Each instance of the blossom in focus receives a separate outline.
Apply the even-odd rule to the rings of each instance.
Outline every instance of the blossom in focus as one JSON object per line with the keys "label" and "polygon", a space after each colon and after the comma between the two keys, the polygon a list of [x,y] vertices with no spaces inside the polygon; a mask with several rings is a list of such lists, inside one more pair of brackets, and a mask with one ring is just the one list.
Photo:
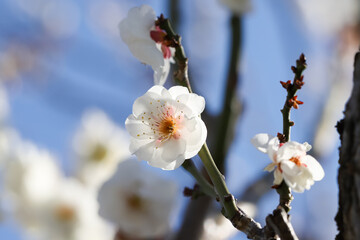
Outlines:
{"label": "blossom in focus", "polygon": [[172,63],[175,49],[169,45],[165,39],[166,33],[156,26],[155,27],[156,16],[155,12],[149,5],[141,5],[143,6],[133,8],[129,10],[127,17],[120,22],[119,27],[121,38],[128,46],[132,54],[143,63],[151,66],[154,71],[154,81],[155,85],[163,85],[165,82],[170,70],[170,63]]}
{"label": "blossom in focus", "polygon": [[295,192],[302,192],[306,189],[308,191],[315,181],[320,181],[324,176],[324,171],[323,169],[316,159],[311,156],[306,154],[312,147],[306,142],[302,144],[294,141],[290,141],[285,143],[280,143],[277,137],[273,137],[268,134],[256,134],[251,141],[254,146],[260,151],[267,154],[272,161],[264,170],[271,171],[275,169],[274,174],[274,185],[280,185],[283,180]]}
{"label": "blossom in focus", "polygon": [[226,6],[233,12],[238,14],[242,14],[249,11],[251,9],[251,5],[250,0],[220,0],[220,2]]}
{"label": "blossom in focus", "polygon": [[205,141],[207,136],[207,130],[204,123],[199,116],[204,109],[205,105],[204,98],[193,93],[189,93],[187,88],[180,86],[174,86],[168,90],[161,86],[154,86],[145,94],[137,99],[133,105],[133,112],[127,119],[125,123],[126,128],[132,137],[130,147],[130,152],[134,154],[141,160],[145,160],[152,166],[161,168],[165,170],[172,170],[180,166],[185,160],[194,156],[198,153]]}
{"label": "blossom in focus", "polygon": [[114,172],[118,163],[121,161],[130,157],[130,153],[128,149],[129,140],[125,130],[124,130],[111,121],[107,115],[100,110],[94,109],[87,111],[82,118],[82,125],[75,134],[73,144],[76,161],[76,175],[85,184],[96,188],[109,178]]}
{"label": "blossom in focus", "polygon": [[119,163],[116,173],[100,188],[98,195],[98,199],[100,207],[99,215],[113,223],[116,227],[118,232],[129,238],[151,239],[165,236],[169,230],[169,220],[171,212],[176,202],[177,192],[177,188],[176,184],[170,181],[160,178],[152,172],[146,171],[144,167],[138,161],[130,160]]}

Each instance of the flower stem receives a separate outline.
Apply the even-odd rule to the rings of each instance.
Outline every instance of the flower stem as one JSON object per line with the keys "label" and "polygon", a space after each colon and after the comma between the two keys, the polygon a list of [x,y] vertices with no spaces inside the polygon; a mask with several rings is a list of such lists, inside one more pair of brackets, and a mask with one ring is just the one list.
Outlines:
{"label": "flower stem", "polygon": [[194,177],[201,188],[201,191],[211,197],[212,197],[216,198],[217,196],[213,188],[213,187],[204,177],[198,170],[195,165],[191,159],[187,159],[182,165],[182,167]]}
{"label": "flower stem", "polygon": [[238,209],[236,205],[235,200],[231,194],[230,193],[227,187],[223,176],[218,169],[214,161],[206,144],[206,142],[198,153],[211,180],[214,186],[215,190],[218,195],[220,201],[225,211],[225,216],[230,219],[237,213]]}
{"label": "flower stem", "polygon": [[287,214],[291,209],[291,205],[290,207],[291,202],[293,199],[293,195],[291,194],[291,190],[283,180],[282,182],[278,188],[276,190],[279,195],[279,206],[281,206],[286,212]]}
{"label": "flower stem", "polygon": [[228,189],[225,182],[224,177],[217,168],[215,163],[205,142],[201,149],[198,153],[211,180],[214,186],[214,188],[222,205],[223,209],[222,214],[231,221],[234,227],[241,231],[245,233],[249,239],[264,239],[264,232],[259,223],[258,223],[251,218],[246,215],[242,210],[238,208],[236,204],[235,199]]}
{"label": "flower stem", "polygon": [[188,73],[188,60],[185,54],[185,52],[181,44],[181,37],[177,34],[174,31],[170,23],[169,19],[163,18],[165,17],[161,14],[157,21],[156,20],[156,25],[158,26],[167,33],[167,37],[166,35],[167,40],[171,42],[171,47],[175,47],[175,54],[174,58],[177,64],[177,69],[174,73],[174,79],[177,84],[187,87],[190,93],[192,92],[192,91],[189,80]]}

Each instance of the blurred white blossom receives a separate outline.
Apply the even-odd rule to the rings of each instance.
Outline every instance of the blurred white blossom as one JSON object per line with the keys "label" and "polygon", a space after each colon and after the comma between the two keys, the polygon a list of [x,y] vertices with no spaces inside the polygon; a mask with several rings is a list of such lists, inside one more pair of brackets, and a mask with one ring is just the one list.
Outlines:
{"label": "blurred white blossom", "polygon": [[75,135],[73,143],[76,160],[76,174],[79,179],[89,186],[97,187],[109,178],[114,172],[118,163],[123,160],[129,157],[130,153],[128,149],[129,139],[126,132],[109,119],[109,118],[105,113],[100,110],[93,109],[88,111],[83,115],[82,124]]}
{"label": "blurred white blossom", "polygon": [[[217,211],[210,212],[204,221],[203,226],[203,233],[200,240],[227,240],[236,235],[239,231],[234,227],[230,221]],[[243,210],[249,217],[254,218],[256,214],[257,209],[255,204],[248,202],[238,202],[237,204],[239,208]]]}
{"label": "blurred white blossom", "polygon": [[109,225],[98,216],[98,205],[95,193],[86,188],[79,182],[75,179],[64,179],[52,198],[39,209],[39,218],[41,229],[43,239],[64,240],[81,240],[85,239],[90,240],[96,240],[101,239],[108,240],[112,240],[112,232]]}
{"label": "blurred white blossom", "polygon": [[[8,98],[7,93],[5,89],[1,84],[0,87],[0,123],[3,123],[8,114],[9,108]],[[1,76],[0,79],[1,81]]]}
{"label": "blurred white blossom", "polygon": [[238,14],[242,14],[249,11],[251,8],[251,4],[250,0],[220,0],[220,2],[226,6],[233,12]]}
{"label": "blurred white blossom", "polygon": [[42,22],[44,28],[48,34],[55,38],[61,38],[59,39],[67,38],[75,34],[79,27],[81,18],[80,13],[79,5],[76,1],[66,0],[14,0],[15,5],[23,11],[32,17]]}
{"label": "blurred white blossom", "polygon": [[153,173],[145,170],[138,161],[133,160],[129,160],[119,164],[118,169],[111,179],[104,183],[99,192],[98,199],[100,206],[100,216],[112,222],[117,228],[119,232],[131,238],[153,238],[165,236],[169,230],[170,214],[176,203],[177,187],[173,182],[160,178]]}
{"label": "blurred white blossom", "polygon": [[252,138],[251,142],[258,150],[269,155],[269,158],[273,161],[264,169],[268,171],[273,171],[275,168],[274,175],[274,185],[280,185],[283,180],[295,192],[302,192],[306,189],[308,191],[315,181],[320,181],[324,176],[324,171],[320,164],[311,156],[305,153],[311,149],[311,146],[307,143],[301,144],[295,141],[291,141],[284,143],[280,143],[277,137],[273,137],[268,134],[257,134]]}
{"label": "blurred white blossom", "polygon": [[18,134],[15,130],[4,125],[5,126],[0,126],[0,169],[2,169],[4,164],[8,164],[6,162],[11,158],[12,152],[21,142],[21,140]]}
{"label": "blurred white blossom", "polygon": [[207,129],[200,117],[201,112],[204,110],[205,104],[204,98],[193,93],[189,93],[188,89],[184,87],[178,86],[173,87],[168,90],[161,86],[154,86],[145,94],[134,101],[133,112],[127,119],[125,123],[126,128],[132,137],[130,148],[131,153],[135,154],[140,160],[145,160],[152,166],[161,168],[165,170],[172,170],[178,167],[183,163],[185,159],[195,156],[199,151],[205,142],[207,135]]}
{"label": "blurred white blossom", "polygon": [[307,26],[315,35],[323,34],[336,36],[343,27],[348,24],[353,24],[356,22],[359,15],[359,1],[355,0],[344,0],[340,1],[336,0],[319,0],[315,1],[309,0],[297,0],[296,2],[300,11],[302,17],[304,21]]}
{"label": "blurred white blossom", "polygon": [[149,5],[141,5],[143,6],[133,8],[129,10],[127,17],[120,22],[119,27],[121,38],[128,46],[132,54],[142,62],[142,63],[150,65],[154,71],[154,83],[157,85],[163,85],[165,82],[170,70],[170,63],[173,62],[174,48],[170,47],[165,44],[164,37],[167,34],[157,27],[155,26],[156,16],[155,12]]}
{"label": "blurred white blossom", "polygon": [[61,175],[62,175],[54,157],[50,153],[45,150],[36,148],[36,146],[29,142],[19,142],[16,145],[12,147],[7,154],[4,175],[4,188],[19,201],[32,203],[41,204],[49,199],[54,193],[60,181]]}
{"label": "blurred white blossom", "polygon": [[102,239],[107,240],[112,240],[112,230],[111,226],[101,219],[98,214],[98,205],[94,192],[86,188],[76,179],[62,178],[60,182],[56,187],[56,191],[52,191],[52,195],[45,201],[40,204],[33,202],[20,202],[16,209],[16,216],[20,221],[30,237],[41,240],[81,240],[85,239],[92,240]]}

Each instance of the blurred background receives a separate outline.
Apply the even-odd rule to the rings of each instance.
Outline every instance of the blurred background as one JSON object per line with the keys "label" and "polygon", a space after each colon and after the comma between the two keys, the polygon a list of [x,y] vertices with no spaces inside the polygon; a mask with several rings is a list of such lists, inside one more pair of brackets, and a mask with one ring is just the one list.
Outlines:
{"label": "blurred background", "polygon": [[[216,116],[221,112],[231,48],[231,34],[230,19],[234,12],[219,0],[167,0],[91,0],[83,1],[61,0],[2,0],[0,4],[0,110],[2,131],[15,131],[16,138],[25,140],[52,154],[64,176],[73,176],[77,164],[74,158],[74,137],[83,124],[85,112],[95,108],[102,112],[118,127],[123,128],[126,117],[131,113],[133,101],[147,91],[153,84],[153,73],[151,67],[142,64],[132,56],[126,45],[121,41],[117,25],[124,18],[131,7],[147,4],[153,7],[158,15],[162,13],[171,19],[182,40],[189,61],[190,81],[196,92],[205,97],[208,116]],[[298,98],[305,103],[297,110],[292,110],[292,119],[295,123],[291,133],[292,140],[310,143],[313,147],[311,154],[320,161],[325,171],[325,178],[303,194],[294,194],[291,213],[293,225],[300,239],[333,239],[337,232],[334,220],[337,209],[338,189],[337,184],[338,136],[335,128],[336,122],[342,118],[342,111],[351,91],[353,63],[354,56],[359,47],[360,6],[357,0],[298,0],[294,1],[278,0],[268,1],[250,0],[250,6],[240,11],[241,29],[241,47],[239,84],[236,90],[242,105],[241,114],[236,123],[233,142],[226,159],[226,180],[230,190],[238,199],[249,203],[255,219],[263,225],[265,217],[277,206],[278,196],[275,191],[268,188],[272,183],[272,178],[267,176],[266,188],[256,181],[266,178],[263,168],[269,163],[267,156],[259,152],[251,145],[250,140],[256,133],[268,133],[274,135],[282,131],[282,116],[280,112],[285,100],[286,92],[278,82],[293,79],[293,74],[290,68],[302,52],[306,55],[308,66],[304,73],[305,86],[298,92]],[[194,181],[182,168],[168,172],[148,167],[146,163],[142,163],[148,170],[178,184],[177,206],[172,214],[171,224],[173,231],[181,229],[182,219],[189,199],[182,196],[182,189],[186,186],[193,187]],[[11,198],[2,193],[1,208],[0,239],[22,240],[35,239],[16,218]],[[219,236],[215,232],[206,239],[220,239],[228,231],[229,239],[246,239],[243,233],[233,232],[224,227]],[[254,185],[251,197],[245,190]],[[165,86],[170,87],[174,82],[168,81]],[[6,183],[1,189],[6,191]]]}

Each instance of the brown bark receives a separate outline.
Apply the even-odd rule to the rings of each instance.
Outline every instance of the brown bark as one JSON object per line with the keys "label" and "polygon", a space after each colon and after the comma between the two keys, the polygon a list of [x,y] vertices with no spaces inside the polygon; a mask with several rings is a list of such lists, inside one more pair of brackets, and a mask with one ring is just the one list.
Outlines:
{"label": "brown bark", "polygon": [[337,128],[340,135],[341,142],[339,163],[340,165],[338,176],[339,192],[339,207],[337,215],[335,219],[336,220],[339,232],[335,240],[349,240],[360,239],[360,52],[358,52],[355,57],[353,81],[353,88],[351,96],[346,105],[343,119],[337,124]]}

